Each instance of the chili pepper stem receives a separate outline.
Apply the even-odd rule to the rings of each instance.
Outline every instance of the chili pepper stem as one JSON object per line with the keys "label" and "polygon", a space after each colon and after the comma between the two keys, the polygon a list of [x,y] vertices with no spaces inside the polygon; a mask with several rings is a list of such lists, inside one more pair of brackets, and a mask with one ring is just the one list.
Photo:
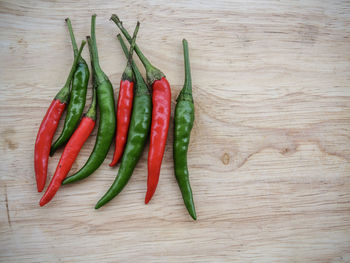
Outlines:
{"label": "chili pepper stem", "polygon": [[74,34],[71,22],[69,18],[66,18],[65,20],[67,24],[71,40],[72,46],[73,46],[74,56],[76,56],[78,52],[78,49]]}
{"label": "chili pepper stem", "polygon": [[[126,38],[131,44],[132,38],[124,27],[121,20],[119,18],[116,14],[112,14],[111,18],[110,18],[113,22],[117,23],[116,24],[120,29]],[[144,55],[140,49],[139,49],[137,45],[135,45],[135,50],[138,55],[139,56],[141,61],[145,67],[152,67],[152,65],[149,61]]]}
{"label": "chili pepper stem", "polygon": [[97,48],[96,37],[95,31],[96,23],[96,14],[93,14],[91,20],[91,49],[90,54],[92,55],[91,59],[95,69],[96,74],[97,72],[98,71],[102,71],[99,64],[99,60]]}
{"label": "chili pepper stem", "polygon": [[78,62],[80,58],[81,53],[86,43],[86,41],[82,41],[80,48],[76,57],[75,58],[69,74],[65,84],[61,90],[58,93],[55,98],[56,99],[60,100],[60,101],[65,103],[68,102],[69,98],[70,90],[69,91],[70,84],[72,80]]}
{"label": "chili pepper stem", "polygon": [[[132,67],[136,81],[136,83],[144,83],[144,81],[141,74],[136,65],[134,61],[132,59]],[[135,85],[135,95],[138,94],[144,93],[149,94],[149,90],[147,86],[146,88],[145,85]],[[117,37],[126,56],[128,56],[128,50],[124,41],[123,40],[121,35],[119,34],[118,33]]]}
{"label": "chili pepper stem", "polygon": [[96,119],[96,90],[94,86],[93,89],[92,102],[86,114],[86,117],[88,117],[95,121]]}
{"label": "chili pepper stem", "polygon": [[91,37],[90,36],[86,36],[87,41],[89,50],[91,64],[92,78],[92,83],[95,89],[96,87],[97,89],[97,85],[95,75],[95,62],[93,58],[92,60],[93,56],[93,47],[92,47],[93,45],[91,41]]}
{"label": "chili pepper stem", "polygon": [[136,39],[139,29],[140,23],[141,22],[137,21],[137,24],[134,30],[134,31],[130,47],[129,51],[128,60],[128,64],[131,65],[132,58],[134,50],[136,43]]}
{"label": "chili pepper stem", "polygon": [[185,73],[185,84],[184,82],[185,91],[189,93],[192,93],[192,87],[191,72],[189,58],[188,43],[186,39],[183,39],[183,47],[184,55]]}
{"label": "chili pepper stem", "polygon": [[[135,43],[135,51],[139,57],[144,66],[146,70],[147,81],[150,86],[152,85],[154,81],[159,80],[165,76],[163,72],[162,72],[151,64],[148,59],[147,59],[139,48]],[[116,14],[113,14],[110,19],[117,25],[128,41],[131,45],[132,39],[128,32],[124,27],[121,20],[119,18]]]}
{"label": "chili pepper stem", "polygon": [[[91,63],[92,77],[93,86],[92,93],[93,91],[92,98],[92,102],[86,114],[86,116],[94,120],[95,122],[96,118],[96,106],[97,108],[96,92],[97,86],[95,81],[94,66],[94,61],[91,59]],[[93,49],[90,36],[86,36],[90,55],[91,58],[92,58],[92,49]]]}
{"label": "chili pepper stem", "polygon": [[189,58],[188,43],[186,39],[183,39],[182,43],[183,43],[184,60],[185,72],[185,79],[183,88],[180,92],[177,98],[177,101],[182,100],[189,100],[193,102],[192,91],[192,87],[191,72]]}
{"label": "chili pepper stem", "polygon": [[138,21],[133,34],[132,41],[130,46],[128,58],[127,65],[123,73],[122,78],[124,80],[134,81],[133,80],[132,61],[133,52],[135,47],[136,42],[136,38],[139,28],[140,24],[139,21]]}

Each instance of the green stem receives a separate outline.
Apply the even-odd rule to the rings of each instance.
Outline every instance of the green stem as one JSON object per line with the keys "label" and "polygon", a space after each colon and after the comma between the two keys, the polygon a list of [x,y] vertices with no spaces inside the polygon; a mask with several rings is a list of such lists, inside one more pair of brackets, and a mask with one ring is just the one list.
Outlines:
{"label": "green stem", "polygon": [[97,89],[97,85],[95,71],[95,64],[93,59],[92,58],[93,54],[92,53],[93,48],[92,47],[91,38],[90,36],[86,36],[86,40],[88,43],[90,58],[91,67],[91,71],[92,85],[94,89]]}
{"label": "green stem", "polygon": [[[135,90],[138,92],[149,92],[147,86],[144,81],[141,74],[136,65],[134,61],[132,59],[132,66],[136,81],[136,87],[140,89],[139,91]],[[122,38],[120,34],[118,34],[117,37],[121,45],[123,50],[126,57],[128,57],[128,50],[125,43]]]}
{"label": "green stem", "polygon": [[78,61],[79,60],[83,49],[86,43],[87,42],[83,40],[80,47],[77,55],[74,60],[71,70],[65,84],[65,86],[69,86],[71,82],[73,76],[75,72],[75,71]]}
{"label": "green stem", "polygon": [[[128,41],[130,44],[132,40],[132,38],[124,27],[117,15],[113,14],[111,17],[111,20],[117,25],[124,35]],[[135,48],[134,48],[141,61],[145,67],[146,68],[148,68],[153,67],[151,63],[149,61],[144,55],[137,45],[135,43]]]}
{"label": "green stem", "polygon": [[73,49],[74,53],[74,56],[77,56],[78,52],[78,49],[74,34],[71,22],[69,18],[66,18],[65,20],[67,24],[70,36]]}
{"label": "green stem", "polygon": [[132,68],[132,56],[136,41],[136,38],[140,23],[138,21],[134,31],[132,41],[132,45],[131,43],[128,57],[128,61],[122,76],[122,80],[127,80],[131,82],[134,80],[134,76]]}
{"label": "green stem", "polygon": [[136,38],[139,28],[140,24],[138,20],[136,27],[135,27],[131,43],[129,51],[128,59],[128,63],[131,65],[132,58],[134,49],[136,44]]}
{"label": "green stem", "polygon": [[184,88],[186,93],[191,93],[192,95],[192,86],[191,73],[189,57],[188,44],[187,40],[185,39],[183,39],[183,47],[184,57],[185,75],[185,79]]}
{"label": "green stem", "polygon": [[[163,73],[158,69],[152,65],[149,61],[143,54],[139,48],[137,44],[135,44],[135,51],[139,57],[144,66],[146,70],[147,79],[148,83],[152,86],[155,81],[165,77]],[[132,39],[120,20],[117,15],[113,14],[110,19],[117,25],[128,41],[131,44]]]}
{"label": "green stem", "polygon": [[69,92],[69,87],[76,69],[76,67],[80,58],[81,53],[86,43],[85,41],[82,41],[80,48],[77,55],[74,59],[74,61],[67,79],[65,84],[61,90],[58,93],[55,98],[56,99],[57,99],[64,103],[68,102],[70,91]]}
{"label": "green stem", "polygon": [[92,57],[90,58],[94,61],[93,62],[95,73],[98,73],[95,71],[100,71],[101,69],[99,63],[98,52],[97,47],[95,30],[96,24],[96,14],[93,14],[91,20],[91,47],[92,53],[91,51]]}
{"label": "green stem", "polygon": [[92,118],[90,119],[95,120],[96,120],[96,89],[93,85],[92,92],[93,92],[92,101],[88,111],[87,110],[86,117]]}
{"label": "green stem", "polygon": [[[117,37],[120,43],[124,53],[127,58],[129,57],[129,53],[125,43],[120,34],[118,34]],[[134,71],[135,75],[139,75],[142,76],[136,65],[134,61],[132,59],[131,64]]]}
{"label": "green stem", "polygon": [[96,85],[95,79],[96,80],[94,67],[95,67],[94,61],[93,58],[93,50],[91,38],[90,36],[86,36],[87,41],[89,50],[91,65],[92,77],[92,81],[94,88]]}

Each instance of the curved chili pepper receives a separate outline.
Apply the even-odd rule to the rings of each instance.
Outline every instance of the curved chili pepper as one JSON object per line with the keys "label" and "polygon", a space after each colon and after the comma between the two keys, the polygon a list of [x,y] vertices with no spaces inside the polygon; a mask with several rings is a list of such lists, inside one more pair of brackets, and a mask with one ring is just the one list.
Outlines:
{"label": "curved chili pepper", "polygon": [[[136,44],[135,46],[135,50],[146,70],[147,81],[153,90],[152,100],[153,104],[152,119],[149,151],[148,158],[148,172],[147,191],[145,199],[146,204],[150,201],[156,189],[159,179],[160,170],[165,148],[169,125],[171,110],[171,91],[170,86],[164,74],[160,70],[153,66],[143,54]],[[131,42],[131,38],[127,30],[123,27],[122,23],[114,13],[111,18],[116,24],[129,42]]]}
{"label": "curved chili pepper", "polygon": [[[136,36],[135,41],[131,44],[126,67],[123,73],[122,78],[120,83],[119,96],[117,106],[117,127],[115,145],[115,150],[114,154],[113,159],[109,166],[113,166],[116,165],[123,153],[127,137],[128,130],[129,126],[132,107],[133,95],[134,78],[131,64],[133,52],[136,41]],[[136,32],[137,33],[139,25],[138,21]]]}
{"label": "curved chili pepper", "polygon": [[157,80],[153,82],[153,91],[152,100],[153,104],[152,119],[149,150],[148,157],[148,170],[147,191],[145,199],[146,204],[150,201],[156,189],[159,179],[160,170],[165,148],[167,138],[170,119],[171,109],[171,95],[170,86],[168,82],[164,76],[161,80]]}
{"label": "curved chili pepper", "polygon": [[85,142],[93,130],[95,125],[96,119],[96,93],[94,88],[93,91],[93,96],[91,105],[88,111],[81,121],[79,125],[69,140],[65,147],[55,172],[47,189],[45,193],[39,203],[41,207],[50,202],[55,195],[61,185],[62,181],[63,181],[70,170],[80,151]]}
{"label": "curved chili pepper", "polygon": [[[152,106],[151,97],[147,86],[134,62],[132,62],[132,66],[136,80],[135,85],[135,92],[131,120],[125,149],[121,160],[121,164],[116,178],[112,185],[102,198],[98,202],[94,209],[98,209],[107,203],[120,193],[129,180],[137,163],[140,158],[146,142],[149,132],[151,121],[151,116]],[[126,57],[128,53],[126,46],[119,34],[118,37]]]}
{"label": "curved chili pepper", "polygon": [[[87,87],[90,75],[88,66],[85,60],[81,56],[73,76],[71,86],[71,91],[65,120],[63,129],[60,136],[58,138],[51,146],[50,156],[52,156],[56,150],[67,142],[74,131],[78,123],[83,112],[86,100]],[[74,56],[77,56],[78,50],[71,23],[70,19],[66,17],[66,22],[68,26],[69,31],[74,53]]]}
{"label": "curved chili pepper", "polygon": [[187,41],[183,38],[183,44],[185,67],[185,79],[184,86],[177,99],[177,102],[175,110],[174,123],[174,141],[173,152],[175,175],[182,194],[185,205],[189,213],[194,220],[197,218],[189,178],[189,174],[187,164],[187,154],[190,136],[194,121],[194,106],[192,94],[192,85]]}
{"label": "curved chili pepper", "polygon": [[68,77],[65,84],[62,89],[58,92],[47,111],[45,116],[42,121],[38,132],[35,144],[34,161],[35,170],[37,185],[38,192],[41,192],[44,188],[47,176],[47,168],[50,149],[51,144],[53,137],[58,125],[59,121],[69,99],[69,93],[70,95],[69,87],[78,62],[82,51],[86,43],[85,41],[82,41],[78,54],[75,58]]}
{"label": "curved chili pepper", "polygon": [[113,88],[111,82],[101,68],[99,64],[98,54],[96,42],[95,28],[96,20],[96,15],[93,15],[91,21],[91,38],[87,37],[89,49],[92,56],[93,77],[96,84],[98,106],[100,111],[100,119],[98,132],[94,148],[89,158],[83,167],[78,172],[71,176],[66,178],[61,184],[68,184],[85,178],[92,174],[103,162],[106,157],[114,136],[116,124],[114,103]]}

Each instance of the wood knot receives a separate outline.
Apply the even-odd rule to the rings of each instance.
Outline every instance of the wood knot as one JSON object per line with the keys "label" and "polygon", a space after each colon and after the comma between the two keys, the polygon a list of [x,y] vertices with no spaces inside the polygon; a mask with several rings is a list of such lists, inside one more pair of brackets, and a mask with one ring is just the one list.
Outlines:
{"label": "wood knot", "polygon": [[1,132],[1,135],[3,139],[5,146],[10,150],[16,150],[18,147],[18,143],[12,138],[15,138],[15,134],[16,134],[15,130],[11,128],[7,128],[7,129]]}
{"label": "wood knot", "polygon": [[280,150],[280,153],[284,155],[288,155],[292,154],[296,152],[296,147],[292,146],[294,147],[289,147],[291,148],[287,147],[283,148]]}
{"label": "wood knot", "polygon": [[222,157],[221,158],[222,162],[224,165],[228,165],[230,160],[230,157],[228,153],[224,153]]}

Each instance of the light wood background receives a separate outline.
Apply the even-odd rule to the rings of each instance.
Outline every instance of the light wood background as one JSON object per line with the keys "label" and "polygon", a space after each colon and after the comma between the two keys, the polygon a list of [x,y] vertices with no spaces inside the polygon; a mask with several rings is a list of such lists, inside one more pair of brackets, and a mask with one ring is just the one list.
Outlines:
{"label": "light wood background", "polygon": [[[0,152],[0,261],[5,262],[270,262],[350,262],[350,5],[349,1],[139,1],[52,1],[0,0]],[[166,74],[172,86],[173,109],[184,79],[181,39],[185,37],[189,41],[196,115],[189,154],[189,167],[199,221],[192,221],[186,211],[174,177],[172,157],[172,124],[156,194],[148,206],[143,203],[146,190],[147,147],[128,185],[120,195],[102,209],[95,211],[93,207],[115,178],[118,168],[107,167],[112,155],[112,149],[101,168],[86,180],[62,188],[50,204],[40,209],[38,202],[42,195],[36,191],[33,167],[33,151],[36,134],[49,103],[64,83],[73,59],[70,41],[64,19],[70,16],[79,42],[90,32],[90,16],[97,12],[97,37],[101,66],[112,82],[116,92],[126,61],[115,36],[119,31],[109,19],[112,13],[117,13],[131,31],[138,19],[141,23],[138,43],[150,60]],[[76,171],[84,164],[92,149],[97,129],[86,144],[72,170]],[[62,149],[49,161],[49,177],[54,171]],[[88,51],[86,47],[82,55],[88,60]]]}

